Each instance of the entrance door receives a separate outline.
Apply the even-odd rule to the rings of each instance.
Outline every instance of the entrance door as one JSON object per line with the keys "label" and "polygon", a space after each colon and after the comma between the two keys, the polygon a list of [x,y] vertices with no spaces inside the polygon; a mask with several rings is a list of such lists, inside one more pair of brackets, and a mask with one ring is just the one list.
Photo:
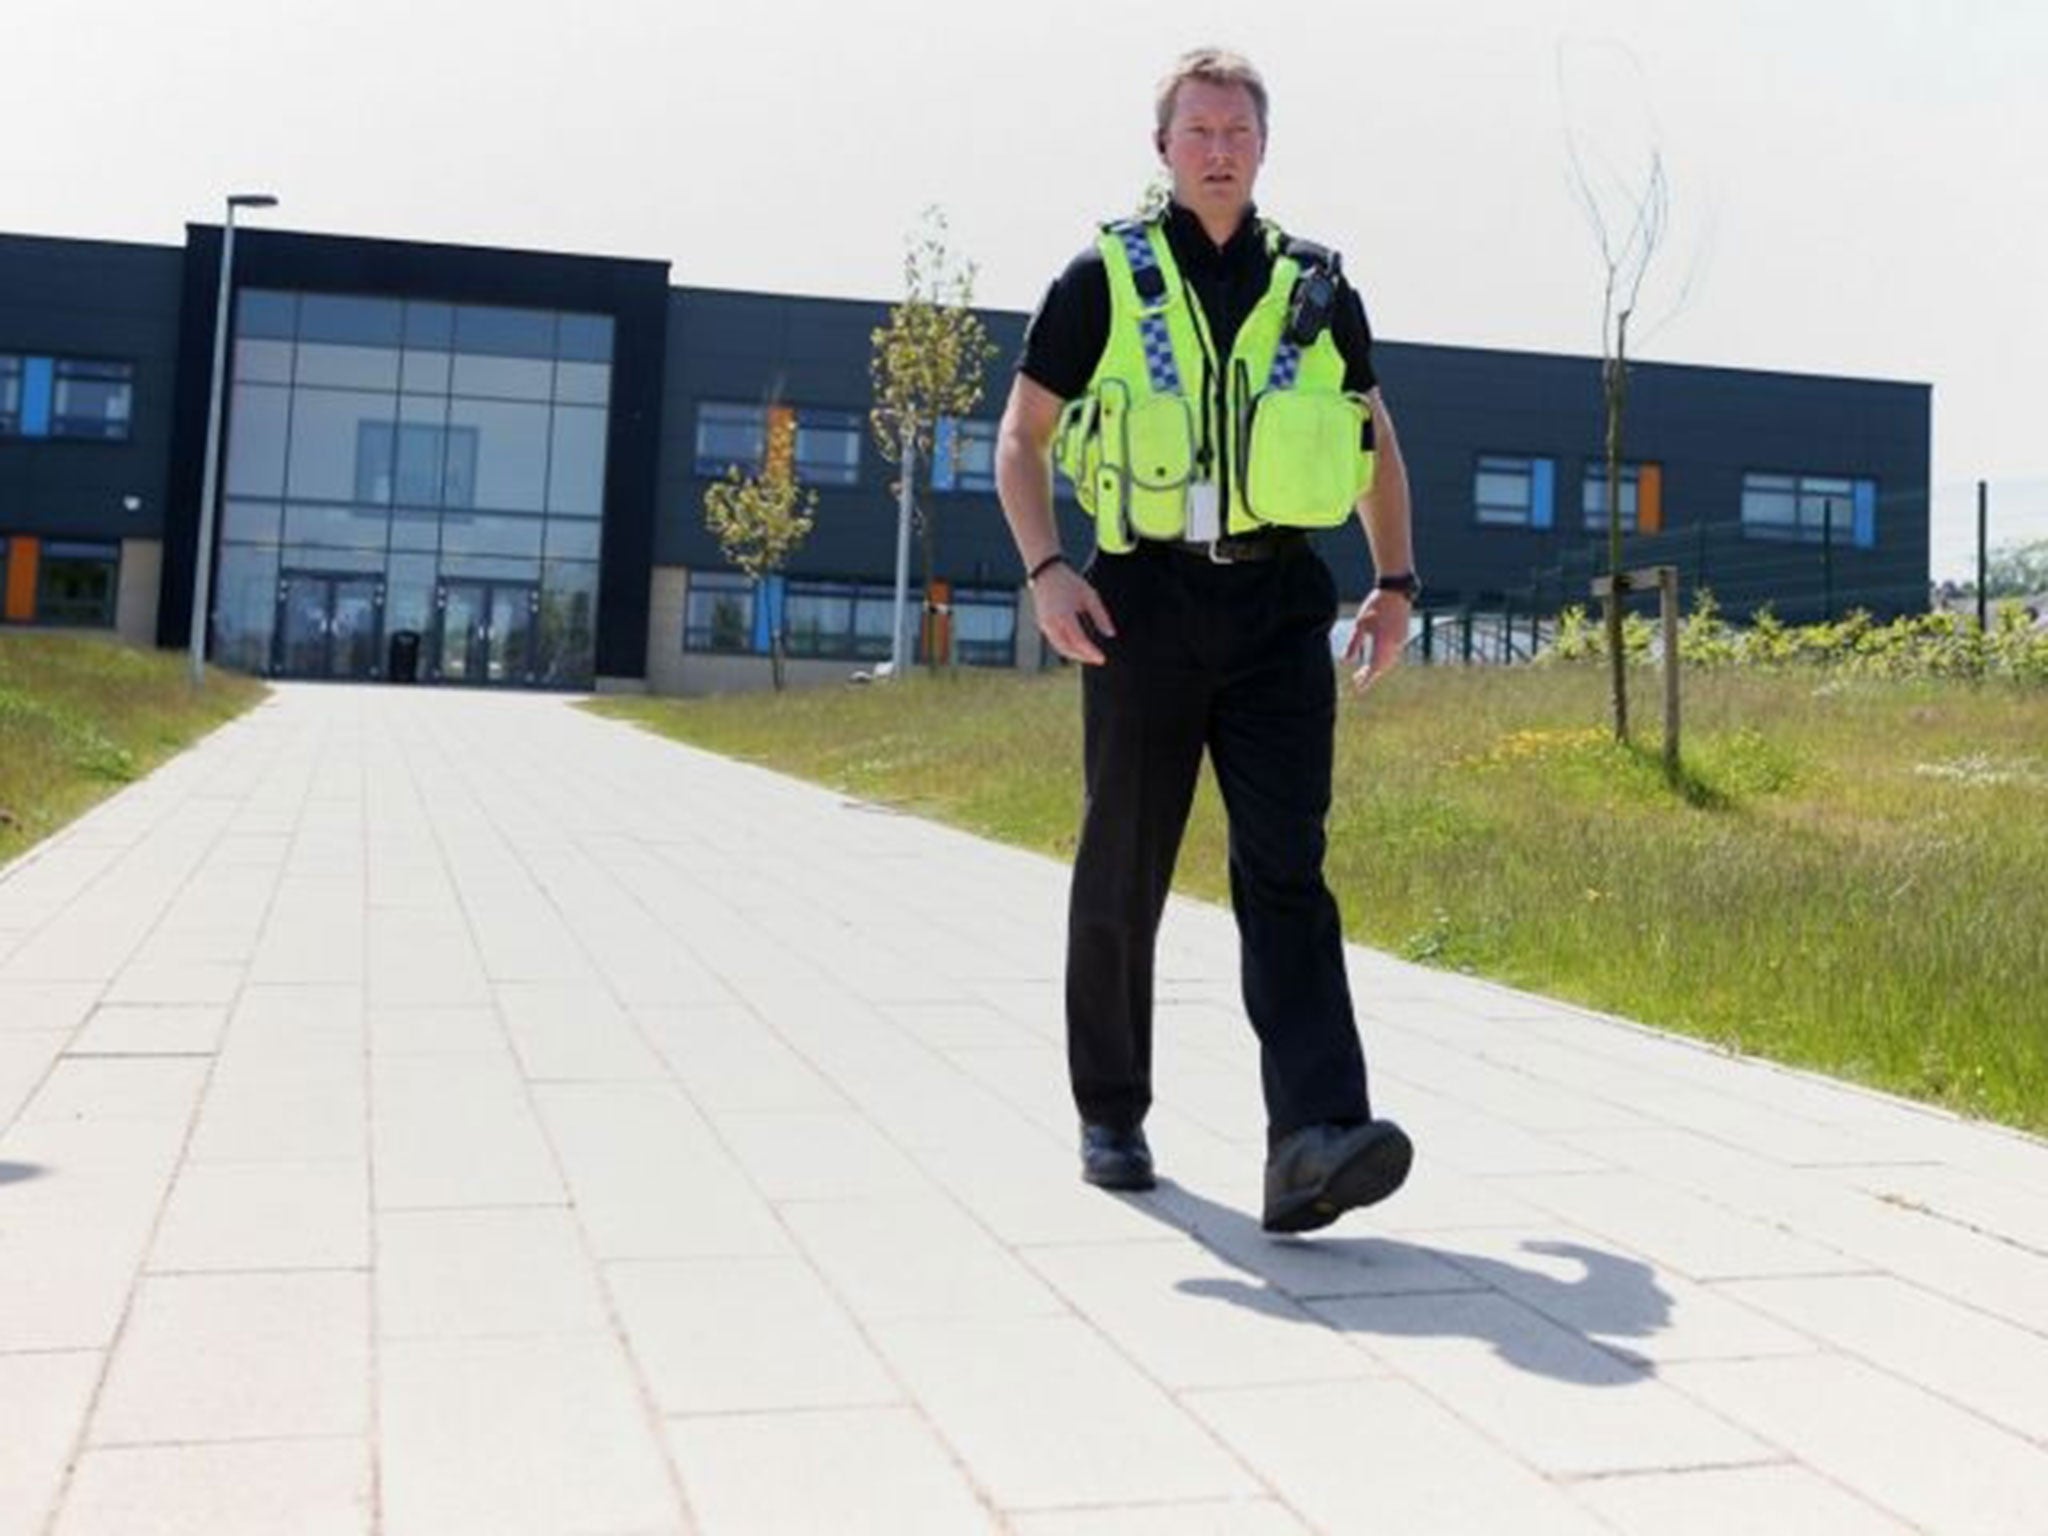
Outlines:
{"label": "entrance door", "polygon": [[447,581],[440,588],[438,605],[440,612],[439,674],[444,681],[484,685],[519,685],[533,682],[539,593],[535,584],[476,581]]}
{"label": "entrance door", "polygon": [[277,644],[274,671],[282,677],[357,680],[380,676],[382,582],[376,578],[355,574],[289,571],[280,580],[276,630]]}

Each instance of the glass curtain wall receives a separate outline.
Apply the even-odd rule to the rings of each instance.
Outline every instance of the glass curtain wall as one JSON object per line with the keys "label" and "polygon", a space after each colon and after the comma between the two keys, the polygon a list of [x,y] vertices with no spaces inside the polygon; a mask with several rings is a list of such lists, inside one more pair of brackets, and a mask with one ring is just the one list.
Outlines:
{"label": "glass curtain wall", "polygon": [[294,676],[381,677],[394,670],[432,681],[587,688],[592,676],[614,322],[608,316],[253,289],[239,293],[229,383],[214,627],[215,659],[249,671]]}

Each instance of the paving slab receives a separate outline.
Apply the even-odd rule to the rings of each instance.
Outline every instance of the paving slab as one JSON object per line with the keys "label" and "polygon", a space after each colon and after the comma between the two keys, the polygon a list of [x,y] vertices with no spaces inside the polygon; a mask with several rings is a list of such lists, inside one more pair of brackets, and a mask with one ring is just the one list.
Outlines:
{"label": "paving slab", "polygon": [[1157,1192],[1112,1197],[1078,1183],[1061,1033],[1064,866],[590,716],[558,696],[291,685],[0,873],[0,1422],[0,1536],[158,1531],[536,1535],[792,1531],[1671,1533],[1705,1530],[2038,1534],[2048,1489],[2048,1147],[2033,1139],[1356,947],[1348,955],[1379,1101],[1417,1136],[1417,1174],[1396,1200],[1306,1239],[1259,1232],[1258,1046],[1241,1018],[1228,911],[1175,898],[1160,936]]}

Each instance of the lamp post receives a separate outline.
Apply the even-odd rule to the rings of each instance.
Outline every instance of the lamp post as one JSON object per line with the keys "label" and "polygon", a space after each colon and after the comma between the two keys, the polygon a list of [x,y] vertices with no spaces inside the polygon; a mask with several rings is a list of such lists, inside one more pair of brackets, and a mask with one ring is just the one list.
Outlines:
{"label": "lamp post", "polygon": [[268,208],[277,206],[278,198],[265,194],[232,194],[227,198],[214,337],[189,647],[191,681],[195,688],[203,686],[206,639],[210,601],[212,551],[218,486],[221,422],[231,288],[235,216],[237,208]]}
{"label": "lamp post", "polygon": [[899,499],[889,676],[899,681],[914,658],[914,652],[907,644],[907,584],[910,536],[913,513],[913,477],[915,466],[915,421],[906,414],[900,426],[902,437],[900,463]]}

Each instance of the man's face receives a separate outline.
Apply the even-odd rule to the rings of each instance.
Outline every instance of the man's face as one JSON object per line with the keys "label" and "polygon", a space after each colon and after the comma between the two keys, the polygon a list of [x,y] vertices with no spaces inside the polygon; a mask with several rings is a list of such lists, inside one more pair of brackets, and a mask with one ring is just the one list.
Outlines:
{"label": "man's face", "polygon": [[1234,218],[1249,204],[1263,152],[1256,107],[1249,90],[1241,85],[1221,85],[1197,79],[1180,84],[1160,151],[1172,177],[1174,197],[1194,213]]}

